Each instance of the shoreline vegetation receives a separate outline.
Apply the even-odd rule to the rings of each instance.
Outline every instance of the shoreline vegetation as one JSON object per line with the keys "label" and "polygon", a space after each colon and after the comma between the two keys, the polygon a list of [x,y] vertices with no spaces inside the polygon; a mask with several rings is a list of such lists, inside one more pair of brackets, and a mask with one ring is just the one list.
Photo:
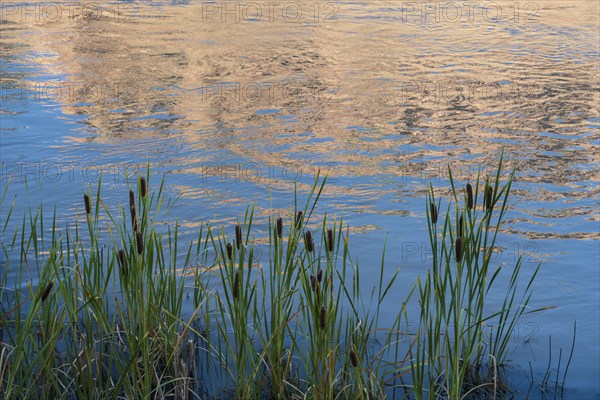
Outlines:
{"label": "shoreline vegetation", "polygon": [[[399,293],[394,286],[401,273],[384,274],[386,242],[383,246],[376,287],[361,285],[361,272],[350,253],[351,241],[343,220],[326,215],[315,225],[314,211],[327,179],[317,176],[303,206],[296,201],[288,215],[273,215],[269,220],[268,261],[259,267],[255,261],[252,207],[229,234],[203,223],[194,242],[181,243],[178,223],[164,224],[160,216],[171,204],[164,201],[164,181],[151,191],[149,169],[137,178],[126,205],[115,214],[102,202],[100,187],[84,194],[81,205],[86,217],[64,228],[56,226],[56,211],[49,227],[41,208],[28,210],[19,222],[11,204],[2,223],[2,250],[7,262],[0,278],[0,397],[6,399],[442,399],[512,398],[503,369],[508,363],[511,333],[521,316],[542,310],[528,307],[539,265],[531,272],[523,269],[521,257],[514,265],[497,266],[489,262],[506,209],[513,175],[502,179],[502,156],[495,175],[458,186],[449,170],[451,197],[442,203],[431,186],[426,201],[427,225],[432,251],[431,264],[407,293]],[[406,333],[409,302],[419,306],[419,330]],[[564,375],[560,376],[560,357],[554,388],[562,392],[571,358],[563,357]],[[396,314],[382,325],[380,314],[383,304],[396,304]],[[505,293],[503,304],[486,304],[488,290]],[[7,271],[17,271],[18,279],[8,284]],[[185,301],[193,303],[193,313],[184,312]],[[29,279],[33,270],[39,281],[35,286]],[[508,279],[497,279],[503,271]]]}

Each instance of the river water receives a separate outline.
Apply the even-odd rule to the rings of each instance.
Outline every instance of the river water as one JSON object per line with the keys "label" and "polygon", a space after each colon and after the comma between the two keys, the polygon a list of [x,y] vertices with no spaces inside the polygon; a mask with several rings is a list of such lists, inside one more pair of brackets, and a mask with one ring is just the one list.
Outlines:
{"label": "river water", "polygon": [[384,239],[388,236],[387,269],[401,268],[402,291],[427,270],[429,261],[424,198],[429,181],[443,194],[448,185],[446,170],[449,164],[461,184],[474,179],[477,171],[490,172],[504,148],[507,166],[517,169],[511,207],[501,235],[498,261],[510,266],[521,254],[529,271],[542,261],[532,307],[557,307],[528,317],[514,330],[514,369],[527,391],[531,363],[534,381],[532,397],[545,397],[536,386],[546,372],[550,336],[554,363],[563,348],[563,369],[577,320],[576,346],[565,389],[566,399],[600,398],[600,313],[598,151],[600,135],[599,4],[596,0],[473,3],[367,1],[197,2],[184,0],[167,2],[2,2],[0,64],[2,75],[1,133],[2,187],[9,183],[9,198],[18,195],[17,214],[25,204],[56,208],[60,225],[81,214],[81,192],[101,176],[104,203],[126,203],[126,172],[150,164],[154,184],[165,174],[167,195],[181,198],[170,214],[182,224],[184,237],[208,221],[231,228],[248,203],[256,205],[258,236],[263,235],[268,215],[285,213],[292,203],[294,186],[305,194],[319,168],[331,177],[318,211],[341,214],[352,229],[352,250],[366,274],[378,266]]}

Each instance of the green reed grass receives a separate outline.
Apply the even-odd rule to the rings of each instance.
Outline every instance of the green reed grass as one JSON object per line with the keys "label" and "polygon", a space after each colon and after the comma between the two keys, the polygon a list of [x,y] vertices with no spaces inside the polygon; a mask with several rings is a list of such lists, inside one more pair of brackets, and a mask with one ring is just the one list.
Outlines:
{"label": "green reed grass", "polygon": [[[218,227],[202,224],[196,239],[186,245],[181,242],[178,224],[163,223],[174,203],[164,199],[164,180],[153,188],[148,170],[132,182],[116,213],[103,202],[100,183],[82,194],[80,211],[66,227],[57,227],[55,211],[50,228],[46,226],[42,208],[25,211],[22,221],[15,222],[14,203],[8,204],[2,229],[2,250],[7,261],[0,285],[0,397],[8,399],[192,399],[196,398],[285,399],[461,398],[496,386],[495,376],[509,353],[509,333],[527,309],[537,268],[523,283],[522,259],[515,264],[508,287],[493,289],[507,291],[501,307],[487,314],[486,297],[502,268],[490,266],[490,256],[506,208],[512,177],[501,184],[501,162],[495,177],[483,184],[479,178],[463,195],[450,174],[453,199],[444,212],[431,187],[427,201],[428,230],[433,251],[432,268],[405,294],[394,288],[400,272],[386,273],[384,242],[376,286],[365,287],[357,261],[351,258],[351,238],[342,218],[316,217],[316,207],[327,180],[318,176],[302,203],[297,198],[286,215],[272,215],[268,223],[268,258],[261,265],[255,257],[254,211],[251,207],[234,227]],[[403,326],[409,321],[405,308],[415,295],[420,304],[420,331],[406,342]],[[397,304],[397,314],[385,319],[392,324],[382,327],[380,310],[387,301]],[[487,382],[472,379],[483,367],[489,372]],[[7,279],[7,270],[19,271],[11,287]],[[183,311],[188,298],[193,305],[191,313]],[[486,332],[486,323],[496,328]],[[11,233],[12,223],[20,226]]]}

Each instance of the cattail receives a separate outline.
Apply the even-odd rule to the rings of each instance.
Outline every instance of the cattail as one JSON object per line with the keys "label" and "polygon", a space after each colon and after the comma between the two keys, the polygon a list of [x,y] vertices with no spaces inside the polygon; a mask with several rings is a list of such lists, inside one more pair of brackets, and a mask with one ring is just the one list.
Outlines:
{"label": "cattail", "polygon": [[490,210],[492,209],[493,195],[493,191],[491,186],[486,185],[485,194],[485,206],[486,210]]}
{"label": "cattail", "polygon": [[316,286],[317,282],[315,276],[311,274],[310,277],[311,286],[314,292],[316,290]]}
{"label": "cattail", "polygon": [[136,236],[137,252],[140,256],[142,254],[144,250],[144,246],[142,234],[138,231],[136,231]]}
{"label": "cattail", "polygon": [[321,282],[323,277],[323,273],[322,269],[319,269],[317,273],[317,278],[318,282]]}
{"label": "cattail", "polygon": [[302,211],[298,211],[296,218],[296,228],[299,228],[301,225],[303,216],[303,212]]}
{"label": "cattail", "polygon": [[333,252],[334,248],[334,242],[333,229],[328,229],[327,234],[327,246],[328,250],[330,253]]}
{"label": "cattail", "polygon": [[238,250],[240,249],[242,242],[242,229],[240,225],[238,223],[235,228],[236,242],[236,246]]}
{"label": "cattail", "polygon": [[456,260],[459,264],[461,262],[463,253],[462,245],[462,241],[460,237],[459,236],[456,240],[455,245],[455,252]]}
{"label": "cattail", "polygon": [[233,245],[231,243],[227,243],[226,248],[228,260],[232,260],[233,256]]}
{"label": "cattail", "polygon": [[323,329],[325,329],[326,323],[326,308],[323,306],[320,311],[320,327]]}
{"label": "cattail", "polygon": [[129,190],[129,198],[130,208],[135,207],[135,195],[133,191],[134,190]]}
{"label": "cattail", "polygon": [[304,235],[306,249],[310,252],[313,252],[314,248],[314,245],[311,232],[310,231],[306,231]]}
{"label": "cattail", "polygon": [[462,237],[463,235],[463,217],[462,214],[459,218],[458,225],[458,231],[457,233],[458,237]]}
{"label": "cattail", "polygon": [[435,202],[430,202],[430,207],[431,221],[435,224],[437,223],[438,215],[436,205],[433,203]]}
{"label": "cattail", "polygon": [[283,230],[283,221],[281,217],[279,217],[276,222],[276,228],[277,236],[280,238],[282,238]]}
{"label": "cattail", "polygon": [[86,194],[84,194],[84,199],[86,214],[91,214],[91,204],[90,197]]}
{"label": "cattail", "polygon": [[118,253],[118,259],[121,270],[123,275],[126,277],[128,272],[128,264],[125,251],[122,248]]}
{"label": "cattail", "polygon": [[50,293],[53,286],[53,281],[49,282],[44,291],[41,297],[41,301],[44,302],[48,297]]}
{"label": "cattail", "polygon": [[469,209],[473,209],[473,191],[472,187],[470,183],[469,182],[466,186],[467,198],[467,205]]}
{"label": "cattail", "polygon": [[237,300],[239,296],[240,276],[240,272],[241,271],[237,270],[234,277],[234,282],[232,295],[234,300]]}
{"label": "cattail", "polygon": [[140,180],[140,189],[141,195],[144,199],[146,197],[147,193],[147,188],[146,181],[144,177],[141,177]]}
{"label": "cattail", "polygon": [[137,232],[139,230],[138,227],[138,221],[135,203],[130,209],[131,219],[132,227],[133,231]]}
{"label": "cattail", "polygon": [[358,366],[358,359],[357,355],[354,350],[351,349],[349,354],[350,356],[350,360],[352,367],[357,368]]}

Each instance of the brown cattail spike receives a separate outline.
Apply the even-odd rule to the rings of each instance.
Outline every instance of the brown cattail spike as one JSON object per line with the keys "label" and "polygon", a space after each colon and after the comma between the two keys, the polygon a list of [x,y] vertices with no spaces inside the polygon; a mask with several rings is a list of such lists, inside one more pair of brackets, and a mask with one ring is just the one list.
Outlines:
{"label": "brown cattail spike", "polygon": [[238,250],[241,248],[242,242],[242,229],[240,225],[238,223],[235,228],[236,242],[236,246]]}
{"label": "brown cattail spike", "polygon": [[41,297],[41,301],[44,302],[48,297],[50,293],[53,286],[53,281],[49,282],[44,291]]}
{"label": "brown cattail spike", "polygon": [[130,208],[135,207],[135,195],[133,191],[134,190],[129,190],[129,198]]}
{"label": "brown cattail spike", "polygon": [[462,245],[462,241],[460,237],[456,239],[455,246],[455,252],[456,260],[459,264],[461,262],[463,253]]}
{"label": "brown cattail spike", "polygon": [[84,194],[84,201],[86,214],[91,214],[91,204],[90,197],[86,194]]}
{"label": "brown cattail spike", "polygon": [[241,271],[237,270],[234,277],[234,281],[232,295],[234,300],[237,300],[239,296],[240,278],[240,272]]}
{"label": "brown cattail spike", "polygon": [[306,249],[310,252],[313,252],[314,250],[314,245],[311,232],[310,231],[306,231],[304,235]]}
{"label": "brown cattail spike", "polygon": [[434,202],[430,202],[430,210],[431,220],[435,225],[437,222],[438,216],[436,204],[435,206]]}
{"label": "brown cattail spike", "polygon": [[318,282],[321,282],[323,277],[323,272],[320,268],[317,273],[317,278]]}
{"label": "brown cattail spike", "polygon": [[469,182],[466,186],[467,198],[467,205],[469,209],[473,209],[474,204],[473,203],[473,191],[472,187],[470,183]]}
{"label": "brown cattail spike", "polygon": [[354,350],[351,349],[350,352],[350,361],[353,368],[357,368],[358,366],[358,358]]}
{"label": "brown cattail spike", "polygon": [[228,260],[232,260],[233,256],[233,245],[231,243],[227,243],[226,248]]}
{"label": "brown cattail spike", "polygon": [[322,307],[320,311],[320,325],[321,329],[325,329],[326,325],[326,308],[324,307]]}
{"label": "brown cattail spike", "polygon": [[310,277],[311,286],[314,292],[316,290],[316,286],[317,282],[315,276],[311,274]]}
{"label": "brown cattail spike", "polygon": [[302,211],[298,211],[296,218],[296,228],[299,228],[301,226],[303,217],[303,213]]}
{"label": "brown cattail spike", "polygon": [[280,238],[282,238],[283,230],[283,221],[281,217],[279,217],[276,222],[276,228],[277,236]]}
{"label": "brown cattail spike", "polygon": [[127,277],[128,269],[128,264],[126,254],[125,252],[122,248],[118,253],[118,260],[123,276]]}
{"label": "brown cattail spike", "polygon": [[140,256],[143,253],[144,249],[144,244],[142,234],[138,231],[136,231],[136,238],[137,252]]}
{"label": "brown cattail spike", "polygon": [[130,209],[131,219],[132,227],[133,231],[138,231],[138,221],[135,203]]}
{"label": "brown cattail spike", "polygon": [[334,248],[334,240],[333,229],[328,229],[327,234],[327,246],[328,250],[330,253],[333,252]]}
{"label": "brown cattail spike", "polygon": [[458,225],[458,229],[457,233],[458,237],[462,237],[463,235],[463,217],[462,214],[459,218]]}
{"label": "brown cattail spike", "polygon": [[144,177],[141,177],[140,180],[140,189],[141,195],[144,199],[146,197],[147,193],[147,186],[146,181]]}
{"label": "brown cattail spike", "polygon": [[493,197],[493,191],[491,186],[487,186],[486,184],[485,195],[485,206],[488,211],[492,209]]}

